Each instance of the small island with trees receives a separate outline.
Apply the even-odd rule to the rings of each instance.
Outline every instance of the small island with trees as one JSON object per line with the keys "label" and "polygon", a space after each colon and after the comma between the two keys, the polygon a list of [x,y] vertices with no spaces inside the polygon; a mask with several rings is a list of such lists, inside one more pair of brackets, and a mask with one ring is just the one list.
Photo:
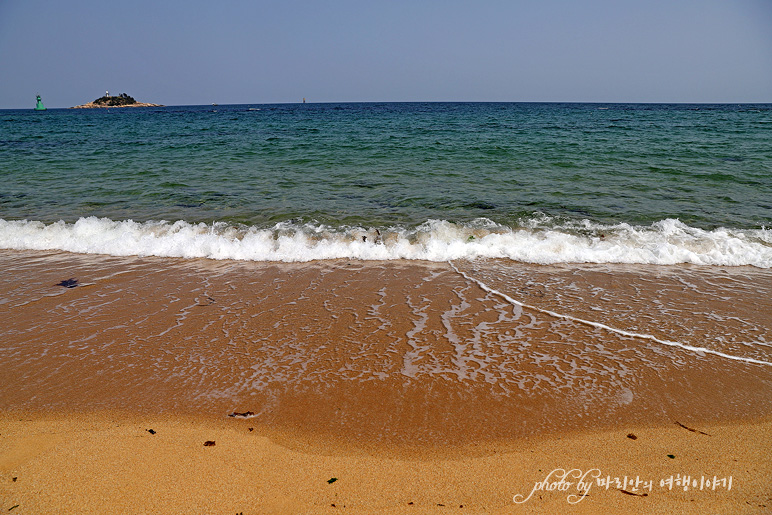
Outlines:
{"label": "small island with trees", "polygon": [[162,105],[149,103],[138,102],[132,97],[125,93],[115,96],[110,96],[107,91],[105,95],[89,103],[72,107],[72,109],[91,108],[131,107],[163,107]]}

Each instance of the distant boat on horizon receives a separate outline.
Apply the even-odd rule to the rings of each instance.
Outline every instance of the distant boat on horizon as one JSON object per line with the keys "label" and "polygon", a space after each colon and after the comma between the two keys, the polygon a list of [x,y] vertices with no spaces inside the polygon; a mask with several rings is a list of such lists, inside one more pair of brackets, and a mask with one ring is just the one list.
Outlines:
{"label": "distant boat on horizon", "polygon": [[34,110],[39,111],[47,110],[45,109],[47,108],[43,105],[42,100],[40,95],[38,94],[36,98],[37,98],[37,102],[35,107]]}

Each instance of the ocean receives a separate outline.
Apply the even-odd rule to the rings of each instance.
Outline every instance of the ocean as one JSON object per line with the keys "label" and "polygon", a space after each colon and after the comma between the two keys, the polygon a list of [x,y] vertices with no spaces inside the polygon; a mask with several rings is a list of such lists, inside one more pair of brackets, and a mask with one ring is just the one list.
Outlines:
{"label": "ocean", "polygon": [[0,246],[4,248],[267,261],[301,261],[332,258],[437,260],[497,257],[532,263],[593,262],[772,266],[772,141],[772,105],[669,105],[609,104],[385,103],[206,106],[97,110],[1,111],[0,162]]}
{"label": "ocean", "polygon": [[0,384],[0,402],[9,407],[173,409],[217,413],[245,412],[263,422],[389,440],[455,442],[526,435],[545,430],[669,419],[698,420],[762,416],[772,405],[772,105],[460,103],[343,103],[192,106],[96,110],[0,110],[0,257],[7,279],[0,295],[0,316],[8,332],[0,351],[7,379]]}

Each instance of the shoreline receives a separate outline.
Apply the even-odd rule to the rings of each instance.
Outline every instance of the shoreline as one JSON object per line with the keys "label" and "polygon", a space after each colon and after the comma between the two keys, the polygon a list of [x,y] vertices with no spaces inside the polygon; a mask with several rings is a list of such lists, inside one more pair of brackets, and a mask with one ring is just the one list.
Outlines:
{"label": "shoreline", "polygon": [[770,295],[763,285],[770,271],[618,266],[538,266],[497,262],[457,263],[361,262],[345,261],[293,264],[78,255],[65,253],[1,251],[0,262],[8,275],[1,293],[0,315],[7,319],[0,356],[6,381],[0,384],[0,406],[9,409],[132,409],[147,413],[169,412],[223,416],[235,412],[253,412],[262,424],[305,429],[314,434],[335,434],[354,443],[376,433],[386,442],[419,445],[459,445],[474,441],[516,438],[552,432],[635,424],[701,423],[762,417],[772,409],[772,370],[763,345],[750,347],[745,341],[769,341]]}
{"label": "shoreline", "polygon": [[[1,250],[0,264],[7,273],[0,291],[0,317],[5,321],[0,350],[0,508],[18,513],[60,511],[66,513],[334,513],[342,509],[357,513],[508,513],[564,511],[574,490],[541,491],[517,505],[554,470],[599,471],[589,495],[569,508],[575,513],[752,513],[769,507],[772,368],[764,345],[750,346],[747,341],[769,342],[770,271],[746,267],[531,265],[500,260],[446,263],[332,261],[288,264]],[[638,478],[651,485],[645,490],[601,483],[605,477]],[[661,487],[659,482],[685,474],[698,479],[698,487]],[[733,478],[733,487],[703,488],[713,478]],[[248,412],[251,418],[229,418],[227,414]]]}
{"label": "shoreline", "polygon": [[[249,420],[215,420],[172,414],[147,415],[110,411],[85,413],[0,411],[0,509],[23,513],[39,513],[56,509],[63,513],[337,513],[342,509],[354,513],[488,513],[557,512],[570,509],[572,513],[708,513],[761,513],[772,504],[768,488],[772,465],[766,444],[772,436],[772,418],[765,421],[699,425],[692,431],[672,424],[659,426],[630,426],[614,430],[585,431],[511,441],[482,442],[448,453],[401,454],[388,447],[363,451],[332,445],[323,437],[302,444],[293,435],[265,429]],[[547,480],[558,488],[546,491],[535,486]],[[590,489],[580,490],[578,483],[580,472]],[[689,489],[683,488],[683,476],[689,476]],[[716,479],[716,489],[704,483]]]}

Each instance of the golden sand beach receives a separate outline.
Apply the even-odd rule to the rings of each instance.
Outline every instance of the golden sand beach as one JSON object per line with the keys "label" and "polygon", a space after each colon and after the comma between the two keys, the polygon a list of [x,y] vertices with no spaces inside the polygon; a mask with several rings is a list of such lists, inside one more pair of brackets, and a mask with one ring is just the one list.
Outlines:
{"label": "golden sand beach", "polygon": [[698,267],[540,266],[496,262],[430,263],[334,261],[284,264],[0,251],[5,277],[0,294],[2,380],[0,386],[0,509],[15,513],[415,513],[673,513],[762,513],[772,506],[770,445],[772,367],[762,345],[749,348],[744,341],[770,341],[769,271],[747,267],[704,271]]}
{"label": "golden sand beach", "polygon": [[[103,411],[89,414],[5,412],[0,420],[0,508],[16,513],[217,513],[229,514],[298,513],[718,513],[767,513],[772,505],[769,477],[772,473],[768,447],[772,426],[769,422],[698,426],[705,434],[692,432],[675,425],[566,433],[507,442],[487,441],[452,449],[405,453],[397,447],[353,448],[321,437],[310,442],[289,432],[277,432],[249,421],[198,419],[175,415],[140,415]],[[572,473],[557,490],[539,490],[519,505],[513,501],[514,496],[528,497],[537,482],[559,483],[560,469]],[[578,472],[592,485],[587,491],[578,489]],[[698,484],[684,489],[683,475]],[[732,478],[731,491],[725,480]]]}

